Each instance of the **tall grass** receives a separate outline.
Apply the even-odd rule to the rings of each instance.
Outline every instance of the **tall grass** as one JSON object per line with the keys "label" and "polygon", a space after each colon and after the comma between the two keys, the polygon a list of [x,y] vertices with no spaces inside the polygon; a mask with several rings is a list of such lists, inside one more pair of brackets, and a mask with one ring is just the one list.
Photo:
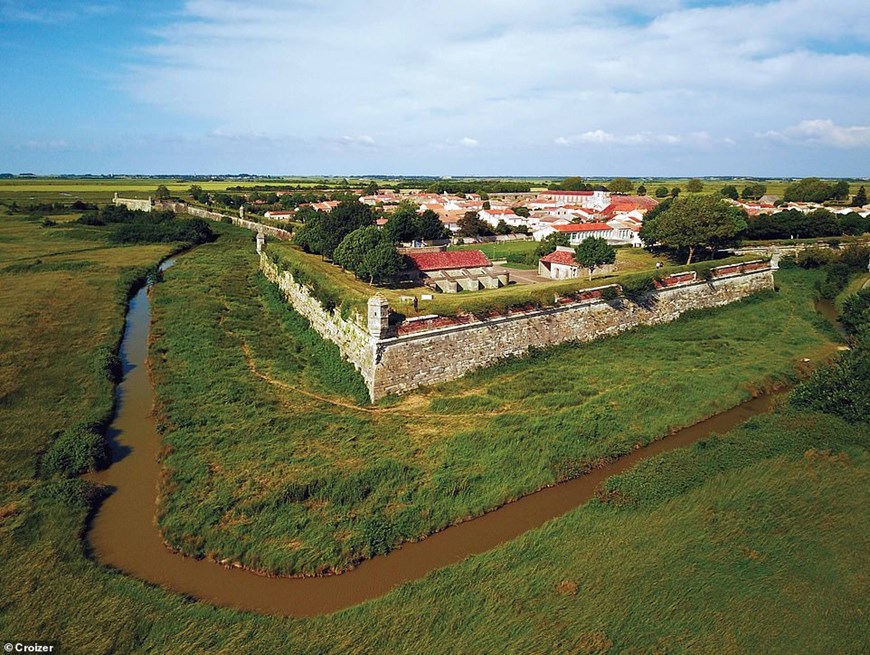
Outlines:
{"label": "tall grass", "polygon": [[[764,294],[724,309],[691,314],[668,326],[636,330],[622,337],[580,346],[571,344],[517,359],[372,410],[344,407],[365,401],[363,382],[332,346],[324,344],[257,273],[257,260],[247,238],[224,239],[181,258],[154,294],[154,370],[168,451],[159,522],[168,541],[190,555],[235,559],[254,569],[283,573],[312,573],[345,568],[358,560],[418,538],[558,480],[577,475],[598,459],[612,457],[743,401],[759,389],[793,378],[796,358],[830,351],[829,333],[816,325],[812,288],[817,272],[789,271],[780,277],[781,292]],[[242,480],[257,479],[258,484],[245,493],[237,492]],[[257,371],[284,385],[271,384],[251,372],[252,361]]]}

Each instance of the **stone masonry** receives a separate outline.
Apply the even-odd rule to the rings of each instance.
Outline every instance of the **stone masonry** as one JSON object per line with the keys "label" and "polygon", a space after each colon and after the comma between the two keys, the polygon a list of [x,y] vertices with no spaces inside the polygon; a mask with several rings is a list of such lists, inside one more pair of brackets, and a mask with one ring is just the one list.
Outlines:
{"label": "stone masonry", "polygon": [[610,301],[591,299],[443,327],[402,336],[390,336],[388,321],[389,308],[383,298],[376,296],[369,300],[368,317],[356,320],[343,318],[337,309],[329,312],[285,271],[280,271],[264,252],[261,256],[261,268],[268,279],[277,284],[290,304],[311,322],[312,327],[323,337],[337,344],[342,355],[354,364],[366,382],[372,401],[391,394],[401,394],[422,386],[452,380],[509,356],[520,356],[533,347],[547,347],[571,341],[584,342],[619,333],[637,326],[668,323],[687,311],[724,306],[757,292],[774,289],[773,269],[769,267],[723,275],[710,281],[694,281],[652,291],[638,303],[621,298]]}

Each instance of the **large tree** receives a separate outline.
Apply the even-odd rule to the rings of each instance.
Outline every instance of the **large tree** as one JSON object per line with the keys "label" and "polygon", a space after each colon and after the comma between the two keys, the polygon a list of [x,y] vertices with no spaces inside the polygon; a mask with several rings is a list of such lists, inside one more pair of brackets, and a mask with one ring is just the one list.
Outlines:
{"label": "large tree", "polygon": [[733,200],[739,200],[739,194],[735,185],[726,185],[720,189],[720,195],[725,198],[729,198]]}
{"label": "large tree", "polygon": [[814,177],[802,179],[789,185],[785,188],[783,199],[787,202],[811,202],[822,203],[832,198],[834,194],[834,185]]}
{"label": "large tree", "polygon": [[295,242],[306,250],[332,259],[334,251],[341,242],[343,238],[358,228],[365,227],[373,224],[374,220],[371,208],[355,200],[343,201],[330,212],[318,212],[308,217],[303,228],[297,231]]}
{"label": "large tree", "polygon": [[459,229],[458,232],[459,236],[467,237],[490,236],[494,234],[490,226],[478,216],[476,212],[471,211],[466,213],[457,223]]}
{"label": "large tree", "polygon": [[698,247],[717,248],[733,242],[738,234],[746,227],[745,212],[728,204],[716,195],[693,195],[680,198],[675,198],[668,208],[652,218],[646,217],[642,231],[642,238],[648,243],[657,243],[667,247],[688,250],[687,264],[690,264]]}
{"label": "large tree", "polygon": [[341,267],[356,272],[366,255],[384,240],[385,236],[376,226],[367,226],[353,231],[344,237],[333,253],[333,261]]}
{"label": "large tree", "polygon": [[416,217],[415,222],[417,234],[417,238],[426,241],[438,240],[446,238],[448,230],[442,222],[438,214],[431,209],[427,209]]}
{"label": "large tree", "polygon": [[551,185],[550,189],[569,191],[584,191],[591,190],[591,186],[585,182],[585,180],[581,177],[569,177],[564,179],[561,183]]}
{"label": "large tree", "polygon": [[862,207],[867,204],[867,196],[866,191],[864,186],[861,186],[858,191],[855,195],[852,202],[852,207]]}
{"label": "large tree", "polygon": [[850,188],[848,183],[844,180],[840,180],[835,183],[832,188],[832,197],[837,200],[847,200],[850,196]]}
{"label": "large tree", "polygon": [[404,259],[394,246],[386,240],[382,240],[380,243],[366,253],[362,261],[357,268],[356,273],[359,277],[367,277],[370,284],[388,282],[404,267]]}
{"label": "large tree", "polygon": [[406,242],[410,242],[418,237],[417,214],[414,207],[408,206],[404,204],[398,208],[388,217],[387,222],[384,227],[384,231],[387,236],[393,243]]}
{"label": "large tree", "polygon": [[633,183],[630,179],[623,177],[618,177],[611,181],[607,188],[611,193],[625,194],[630,193],[634,187]]}
{"label": "large tree", "polygon": [[699,193],[703,191],[704,186],[701,180],[696,178],[687,181],[686,190],[691,193]]}
{"label": "large tree", "polygon": [[580,265],[588,269],[589,273],[589,279],[591,280],[595,268],[615,262],[616,252],[614,248],[607,243],[606,239],[598,237],[591,237],[584,240],[575,247],[574,258]]}

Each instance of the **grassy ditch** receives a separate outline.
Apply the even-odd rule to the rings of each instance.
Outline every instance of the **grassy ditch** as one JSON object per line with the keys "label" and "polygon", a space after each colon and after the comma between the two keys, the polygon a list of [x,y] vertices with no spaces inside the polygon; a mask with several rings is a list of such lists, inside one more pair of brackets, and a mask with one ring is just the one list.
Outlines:
{"label": "grassy ditch", "polygon": [[780,276],[781,292],[763,294],[720,310],[691,314],[668,326],[636,330],[621,337],[580,346],[568,345],[507,362],[459,380],[372,408],[359,405],[365,394],[357,374],[309,330],[262,282],[246,235],[201,247],[172,267],[155,297],[154,368],[167,448],[159,522],[168,541],[189,555],[231,559],[261,571],[310,574],[345,568],[360,559],[387,551],[403,541],[414,540],[558,480],[577,475],[598,460],[622,453],[745,400],[759,389],[793,377],[797,358],[824,356],[833,349],[831,333],[813,310],[813,285],[819,272],[794,270]]}

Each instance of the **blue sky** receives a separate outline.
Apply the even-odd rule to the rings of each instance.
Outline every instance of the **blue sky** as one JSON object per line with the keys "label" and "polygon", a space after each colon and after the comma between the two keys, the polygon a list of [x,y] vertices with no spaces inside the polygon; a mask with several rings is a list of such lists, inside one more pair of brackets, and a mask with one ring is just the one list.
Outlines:
{"label": "blue sky", "polygon": [[870,32],[866,28],[866,0],[788,0],[743,2],[671,0],[442,0],[436,3],[388,0],[296,0],[152,2],[0,0],[0,172],[71,173],[192,173],[663,176],[679,175],[870,176]]}

